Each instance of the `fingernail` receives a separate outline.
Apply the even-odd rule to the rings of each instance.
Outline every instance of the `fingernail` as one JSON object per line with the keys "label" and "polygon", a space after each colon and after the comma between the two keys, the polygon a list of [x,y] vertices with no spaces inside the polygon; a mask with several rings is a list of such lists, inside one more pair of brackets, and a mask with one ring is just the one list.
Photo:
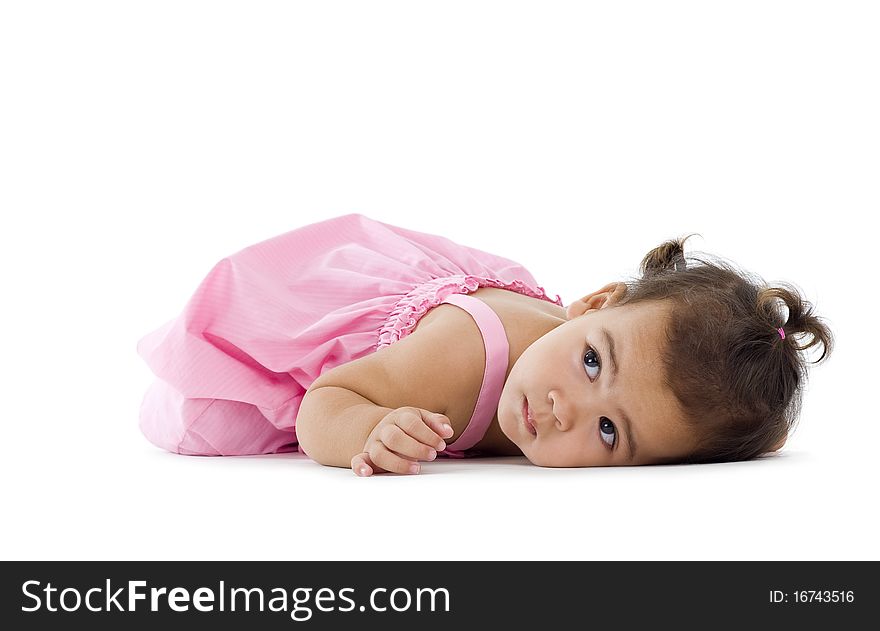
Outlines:
{"label": "fingernail", "polygon": [[437,454],[437,452],[436,451],[432,449],[429,453],[429,460],[433,460],[436,458]]}
{"label": "fingernail", "polygon": [[446,442],[441,439],[440,443],[439,444],[438,451],[442,451],[446,449]]}
{"label": "fingernail", "polygon": [[418,473],[420,468],[419,465],[414,463],[410,466],[409,471],[412,473]]}
{"label": "fingernail", "polygon": [[447,424],[443,424],[442,427],[443,430],[446,431],[452,430],[451,426]]}
{"label": "fingernail", "polygon": [[366,465],[362,465],[358,467],[358,474],[362,476],[366,475],[367,471]]}

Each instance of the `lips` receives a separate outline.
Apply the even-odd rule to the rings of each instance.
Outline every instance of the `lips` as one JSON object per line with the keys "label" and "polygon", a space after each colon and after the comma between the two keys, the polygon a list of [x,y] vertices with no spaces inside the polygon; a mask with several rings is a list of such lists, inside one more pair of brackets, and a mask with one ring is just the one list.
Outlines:
{"label": "lips", "polygon": [[523,403],[523,408],[522,413],[523,423],[529,433],[536,436],[537,432],[528,404],[528,401],[525,397]]}

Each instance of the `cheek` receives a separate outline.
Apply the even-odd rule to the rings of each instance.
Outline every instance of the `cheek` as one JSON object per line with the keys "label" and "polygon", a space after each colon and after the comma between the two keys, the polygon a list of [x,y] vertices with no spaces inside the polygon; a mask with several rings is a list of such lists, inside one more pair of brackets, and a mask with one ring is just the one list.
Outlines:
{"label": "cheek", "polygon": [[577,430],[556,434],[540,446],[541,456],[545,461],[552,462],[555,466],[570,467],[590,466],[601,462],[607,453],[599,442],[598,438],[591,433],[591,429],[587,424]]}
{"label": "cheek", "polygon": [[547,377],[560,368],[560,358],[559,354],[546,352],[542,353],[533,353],[523,364],[519,377],[523,385],[535,385],[543,383],[547,381]]}

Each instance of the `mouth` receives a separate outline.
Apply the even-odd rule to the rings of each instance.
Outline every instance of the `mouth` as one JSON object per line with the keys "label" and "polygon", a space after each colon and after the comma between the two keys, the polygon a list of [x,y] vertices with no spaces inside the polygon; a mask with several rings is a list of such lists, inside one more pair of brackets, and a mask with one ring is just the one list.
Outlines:
{"label": "mouth", "polygon": [[523,423],[527,431],[534,436],[537,436],[537,431],[533,421],[529,407],[527,398],[524,397],[523,403],[522,416]]}

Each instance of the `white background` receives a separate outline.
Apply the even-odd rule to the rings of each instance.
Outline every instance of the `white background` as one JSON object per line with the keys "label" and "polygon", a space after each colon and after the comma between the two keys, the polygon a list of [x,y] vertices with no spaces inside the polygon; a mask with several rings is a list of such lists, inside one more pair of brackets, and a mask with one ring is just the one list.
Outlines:
{"label": "white background", "polygon": [[[831,560],[880,559],[876,494],[878,426],[874,324],[877,311],[876,260],[880,126],[878,8],[871,2],[359,2],[7,2],[0,5],[0,205],[2,220],[2,547],[3,559],[324,559]],[[173,455],[151,445],[138,430],[138,407],[153,375],[135,352],[136,340],[176,315],[214,262],[246,246],[311,222],[354,212],[516,259],[565,303],[635,272],[642,255],[666,238],[698,231],[687,247],[726,257],[769,281],[793,281],[837,335],[832,358],[811,373],[799,426],[781,454],[755,462],[689,466],[552,469],[511,458],[424,462],[421,475],[362,477],[294,455],[214,458]]]}

